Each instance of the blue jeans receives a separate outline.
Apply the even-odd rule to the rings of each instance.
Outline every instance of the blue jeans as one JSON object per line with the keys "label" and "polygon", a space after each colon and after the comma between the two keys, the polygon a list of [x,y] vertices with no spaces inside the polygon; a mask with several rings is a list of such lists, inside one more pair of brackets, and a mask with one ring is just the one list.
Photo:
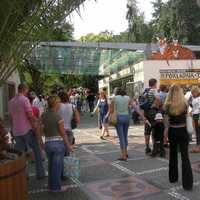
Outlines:
{"label": "blue jeans", "polygon": [[121,149],[126,149],[128,145],[128,136],[129,120],[129,115],[118,115],[117,117],[117,121],[116,130],[119,138],[120,144]]}
{"label": "blue jeans", "polygon": [[34,130],[30,130],[28,133],[22,136],[15,136],[15,139],[16,143],[15,148],[20,151],[27,152],[29,149],[30,148],[32,149],[35,157],[36,167],[36,174],[37,178],[40,178],[45,176],[45,173],[42,161],[42,156],[39,144],[36,136],[33,131]]}
{"label": "blue jeans", "polygon": [[48,179],[48,183],[49,189],[55,191],[59,191],[61,188],[61,178],[63,170],[64,162],[64,157],[66,150],[66,148],[63,141],[50,141],[45,143],[45,150],[47,154],[48,160],[48,175],[49,173]]}

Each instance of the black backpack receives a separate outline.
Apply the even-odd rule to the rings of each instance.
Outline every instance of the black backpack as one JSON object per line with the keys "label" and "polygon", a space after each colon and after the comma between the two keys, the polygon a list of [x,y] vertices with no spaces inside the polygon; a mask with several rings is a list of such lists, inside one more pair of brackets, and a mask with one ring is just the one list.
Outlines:
{"label": "black backpack", "polygon": [[150,88],[147,88],[147,90],[146,88],[141,96],[139,96],[138,102],[139,100],[139,105],[142,110],[146,111],[150,110],[154,101],[155,100],[150,100],[149,95]]}

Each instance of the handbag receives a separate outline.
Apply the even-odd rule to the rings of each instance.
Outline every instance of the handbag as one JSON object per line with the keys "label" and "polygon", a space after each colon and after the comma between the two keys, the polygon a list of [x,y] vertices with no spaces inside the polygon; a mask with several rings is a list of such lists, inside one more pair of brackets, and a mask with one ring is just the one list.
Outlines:
{"label": "handbag", "polygon": [[64,176],[66,176],[70,178],[79,178],[80,176],[80,162],[79,158],[75,157],[75,156],[73,152],[70,156],[64,157]]}
{"label": "handbag", "polygon": [[186,122],[187,131],[190,135],[191,134],[194,132],[193,121],[192,116],[188,114],[187,113]]}
{"label": "handbag", "polygon": [[77,128],[77,122],[75,110],[73,108],[73,104],[72,106],[72,110],[73,112],[71,122],[71,128],[73,129]]}
{"label": "handbag", "polygon": [[114,101],[114,106],[113,113],[110,114],[108,120],[110,125],[115,126],[117,123],[117,116],[115,103]]}

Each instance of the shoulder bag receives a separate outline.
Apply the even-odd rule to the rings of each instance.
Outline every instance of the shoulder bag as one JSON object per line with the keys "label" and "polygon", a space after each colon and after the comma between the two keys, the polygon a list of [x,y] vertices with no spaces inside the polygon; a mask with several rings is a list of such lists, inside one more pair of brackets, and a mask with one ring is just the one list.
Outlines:
{"label": "shoulder bag", "polygon": [[115,126],[117,123],[117,117],[116,108],[115,101],[113,98],[113,105],[114,103],[113,108],[113,113],[110,113],[109,117],[108,121],[109,119],[109,124],[113,126]]}
{"label": "shoulder bag", "polygon": [[74,109],[72,104],[72,113],[73,111],[71,122],[71,127],[72,129],[76,129],[77,127],[77,122],[75,110]]}

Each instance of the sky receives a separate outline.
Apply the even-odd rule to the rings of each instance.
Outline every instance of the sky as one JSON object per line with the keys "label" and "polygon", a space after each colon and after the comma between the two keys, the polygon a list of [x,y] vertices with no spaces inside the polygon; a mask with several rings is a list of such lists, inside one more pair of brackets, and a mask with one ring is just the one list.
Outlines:
{"label": "sky", "polygon": [[[114,34],[117,34],[121,32],[126,30],[128,27],[128,23],[126,19],[126,14],[127,10],[126,6],[127,0],[97,0],[97,3],[93,0],[86,0],[86,1],[80,9],[81,17],[76,13],[78,12],[74,12],[71,17],[71,21],[74,25],[75,30],[74,33],[75,38],[78,39],[82,36],[87,34],[89,33],[93,33],[97,34],[102,31],[109,30],[109,31],[113,31]],[[151,4],[152,0],[138,0],[138,6],[141,12],[144,12],[146,21],[150,21],[153,9]]]}

